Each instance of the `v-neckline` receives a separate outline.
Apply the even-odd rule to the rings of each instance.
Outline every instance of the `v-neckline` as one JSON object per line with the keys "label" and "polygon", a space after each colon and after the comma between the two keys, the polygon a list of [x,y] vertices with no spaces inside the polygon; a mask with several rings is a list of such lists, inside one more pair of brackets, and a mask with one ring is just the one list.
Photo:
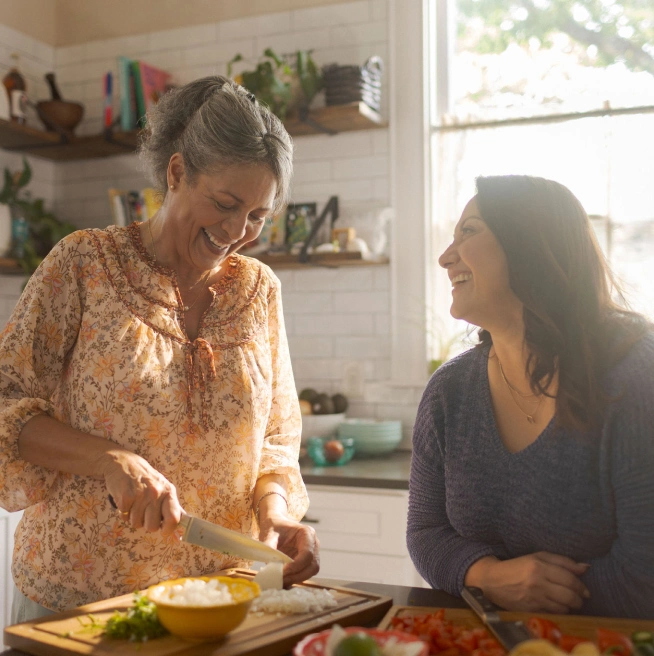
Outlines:
{"label": "v-neckline", "polygon": [[500,435],[497,423],[493,409],[493,404],[490,389],[490,383],[488,375],[488,363],[490,347],[485,347],[479,361],[481,381],[482,382],[484,407],[488,422],[492,427],[492,432],[493,440],[499,449],[505,456],[514,458],[519,457],[529,451],[537,449],[544,440],[546,435],[550,433],[553,429],[555,424],[555,414],[537,437],[529,444],[520,450],[512,452],[506,446]]}

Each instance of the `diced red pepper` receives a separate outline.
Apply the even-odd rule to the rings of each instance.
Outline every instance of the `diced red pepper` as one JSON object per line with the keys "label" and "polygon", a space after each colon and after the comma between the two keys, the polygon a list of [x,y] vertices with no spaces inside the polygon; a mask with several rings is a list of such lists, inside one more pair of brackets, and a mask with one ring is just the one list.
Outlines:
{"label": "diced red pepper", "polygon": [[609,629],[597,628],[597,641],[600,652],[603,654],[609,650],[617,656],[631,656],[633,649],[633,644],[629,637],[621,633]]}
{"label": "diced red pepper", "polygon": [[531,617],[527,622],[527,627],[534,636],[534,637],[547,640],[558,646],[562,634],[558,626],[553,621],[538,617]]}

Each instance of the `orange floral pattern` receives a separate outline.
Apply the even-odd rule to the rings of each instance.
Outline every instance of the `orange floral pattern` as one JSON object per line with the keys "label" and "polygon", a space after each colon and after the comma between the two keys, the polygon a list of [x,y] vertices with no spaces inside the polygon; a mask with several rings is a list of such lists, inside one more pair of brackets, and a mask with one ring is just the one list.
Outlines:
{"label": "orange floral pattern", "polygon": [[182,315],[176,314],[179,296],[174,272],[152,262],[142,245],[137,224],[126,228],[79,231],[61,241],[31,278],[7,326],[0,335],[0,506],[10,511],[26,510],[16,532],[12,575],[22,593],[57,611],[129,592],[171,577],[208,574],[240,561],[127,525],[109,505],[103,481],[43,469],[21,460],[16,442],[25,422],[43,412],[86,433],[102,436],[141,455],[175,484],[183,507],[189,512],[241,532],[257,535],[251,505],[254,487],[259,477],[272,473],[286,476],[291,516],[300,519],[309,505],[297,462],[301,422],[283,323],[279,281],[268,267],[255,260],[237,255],[230,257],[227,273],[211,289],[214,300],[202,319],[197,341],[187,339]]}

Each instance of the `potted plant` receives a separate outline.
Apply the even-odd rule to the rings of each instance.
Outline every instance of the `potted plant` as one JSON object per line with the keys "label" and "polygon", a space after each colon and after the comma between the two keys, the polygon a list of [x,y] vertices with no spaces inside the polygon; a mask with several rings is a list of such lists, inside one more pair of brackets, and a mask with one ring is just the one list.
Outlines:
{"label": "potted plant", "polygon": [[9,207],[12,215],[12,228],[13,242],[11,254],[19,263],[27,275],[33,273],[46,255],[59,240],[77,229],[73,224],[61,221],[53,214],[46,210],[43,199],[32,199],[30,193],[24,189],[31,180],[32,173],[28,161],[23,157],[23,170],[12,173],[7,167],[4,171],[4,184],[0,192],[0,203]]}
{"label": "potted plant", "polygon": [[[288,58],[295,64],[290,66],[286,58],[279,57],[271,48],[267,48],[253,71],[245,71],[234,77],[235,81],[251,91],[259,101],[265,103],[281,120],[285,120],[288,112],[301,107],[307,107],[323,86],[322,74],[311,57],[311,51],[298,51]],[[242,55],[238,54],[228,63],[227,74],[231,78],[233,64],[243,60]]]}

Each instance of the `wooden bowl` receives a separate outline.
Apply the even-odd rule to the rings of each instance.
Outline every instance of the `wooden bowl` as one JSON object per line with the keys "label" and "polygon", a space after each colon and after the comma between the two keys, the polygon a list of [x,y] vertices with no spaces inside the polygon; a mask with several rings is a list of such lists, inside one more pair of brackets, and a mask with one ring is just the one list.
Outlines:
{"label": "wooden bowl", "polygon": [[84,112],[84,106],[79,103],[72,102],[51,100],[52,101],[39,101],[36,105],[39,117],[44,124],[47,130],[54,131],[59,128],[67,132],[72,132],[82,119]]}

